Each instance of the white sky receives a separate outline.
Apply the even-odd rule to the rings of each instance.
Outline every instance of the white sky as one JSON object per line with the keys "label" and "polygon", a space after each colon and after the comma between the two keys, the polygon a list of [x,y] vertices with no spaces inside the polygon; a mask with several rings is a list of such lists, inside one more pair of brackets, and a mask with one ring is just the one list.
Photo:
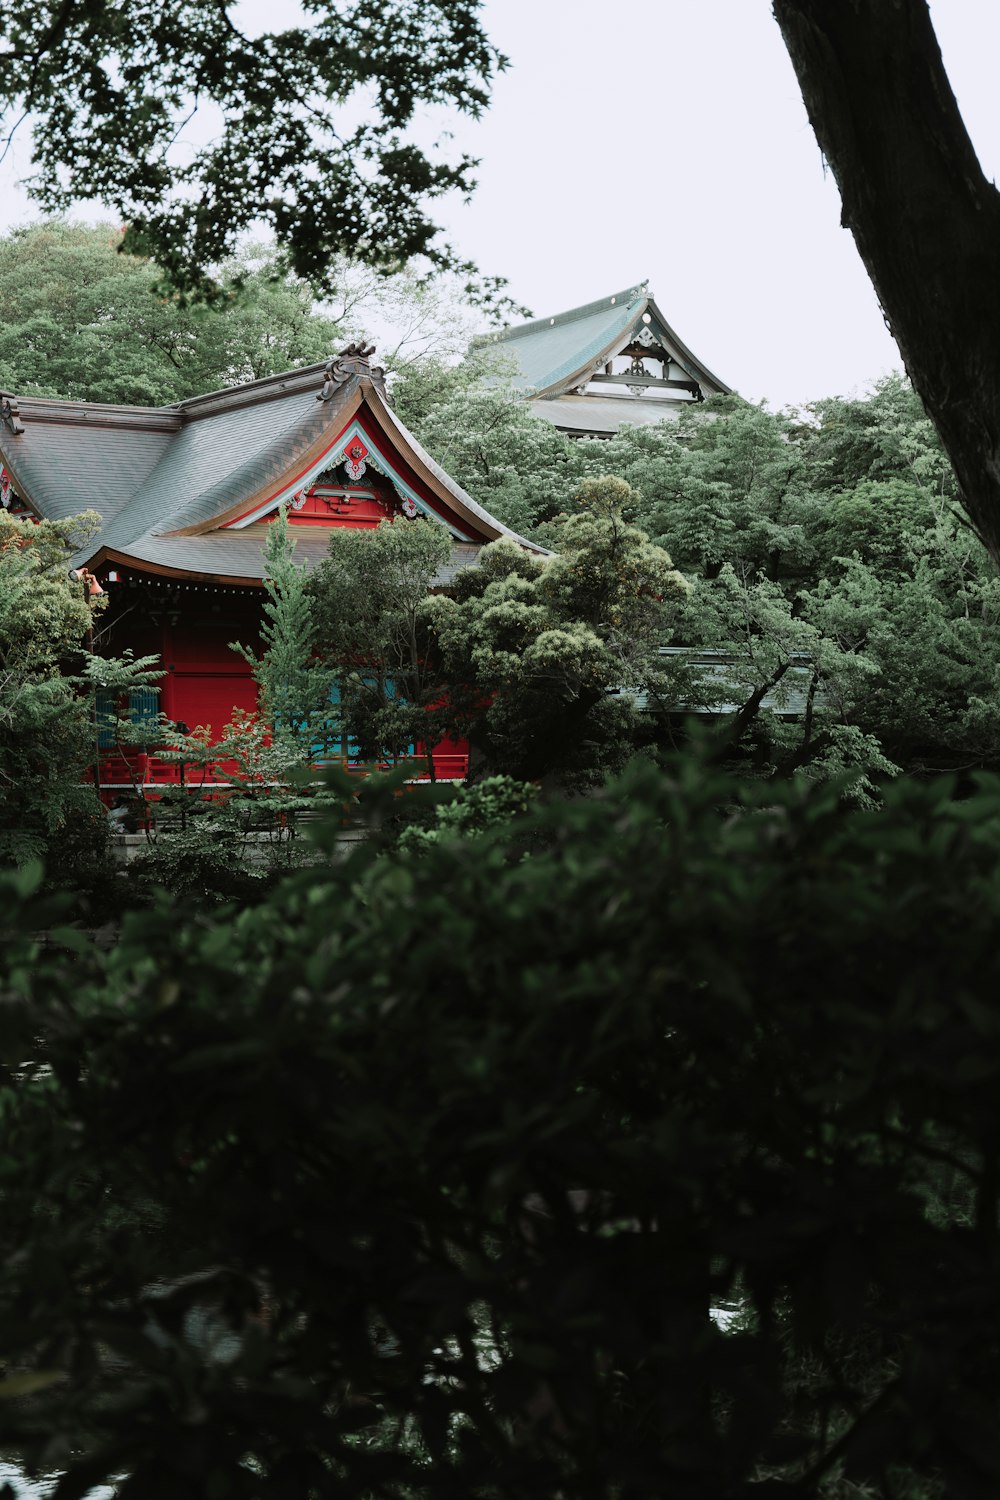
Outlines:
{"label": "white sky", "polygon": [[[900,362],[849,234],[840,228],[837,188],[823,167],[768,0],[486,0],[483,17],[491,38],[511,59],[511,69],[497,81],[490,113],[479,124],[451,120],[457,146],[483,159],[472,203],[436,206],[449,238],[486,273],[508,276],[512,294],[541,317],[605,296],[645,278],[680,336],[715,373],[748,397],[782,405],[855,390]],[[1000,145],[995,69],[1000,49],[1000,6],[993,0],[932,0],[932,13],[953,86],[987,176],[997,176]],[[33,214],[15,183],[27,172],[26,141],[0,170],[0,228]],[[262,8],[269,27],[282,25],[285,0],[248,0],[247,10]],[[437,114],[420,125],[428,134],[443,121]]]}

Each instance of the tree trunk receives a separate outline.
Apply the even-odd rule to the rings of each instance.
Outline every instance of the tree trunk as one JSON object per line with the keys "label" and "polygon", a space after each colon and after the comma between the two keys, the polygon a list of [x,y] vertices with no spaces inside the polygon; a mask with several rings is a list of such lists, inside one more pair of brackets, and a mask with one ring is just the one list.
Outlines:
{"label": "tree trunk", "polygon": [[774,0],[773,10],[791,58],[816,137],[841,190],[843,225],[851,230],[911,378],[955,468],[967,513],[996,561],[1000,555],[1000,195],[982,173],[947,77],[925,0]]}

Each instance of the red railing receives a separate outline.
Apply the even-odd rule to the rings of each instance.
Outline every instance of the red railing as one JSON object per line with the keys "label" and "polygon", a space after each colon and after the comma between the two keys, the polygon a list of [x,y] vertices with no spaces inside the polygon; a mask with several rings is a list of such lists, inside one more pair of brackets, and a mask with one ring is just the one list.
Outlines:
{"label": "red railing", "polygon": [[[219,798],[237,787],[263,785],[248,779],[232,759],[200,761],[196,764],[145,752],[116,751],[101,755],[97,766],[101,799],[109,805],[120,797],[132,794],[153,802],[167,789],[184,791],[194,797]],[[411,758],[412,775],[407,779],[415,784],[435,781],[464,781],[468,773],[468,750],[436,750],[432,755],[434,774],[432,778],[425,754]],[[325,760],[324,765],[338,764],[351,775],[366,776],[373,767],[343,758],[336,761]],[[85,778],[93,782],[93,768]]]}

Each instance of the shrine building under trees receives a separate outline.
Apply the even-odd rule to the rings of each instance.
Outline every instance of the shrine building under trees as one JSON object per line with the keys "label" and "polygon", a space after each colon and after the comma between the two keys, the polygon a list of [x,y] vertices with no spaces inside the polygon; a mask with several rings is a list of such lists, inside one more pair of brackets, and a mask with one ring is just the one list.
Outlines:
{"label": "shrine building under trees", "polygon": [[[164,671],[158,688],[133,691],[127,714],[138,722],[161,714],[183,729],[201,727],[216,741],[237,711],[256,709],[258,692],[252,666],[230,643],[260,650],[267,529],[284,506],[296,542],[295,561],[312,567],[325,556],[332,530],[376,528],[383,520],[426,520],[448,530],[451,556],[435,583],[441,588],[489,542],[507,536],[534,553],[545,549],[518,536],[482,508],[432,459],[391,410],[381,369],[370,362],[373,350],[353,345],[329,361],[157,408],[0,395],[0,504],[27,517],[62,521],[89,510],[100,514],[100,527],[71,563],[108,596],[96,648],[105,655],[159,658]],[[534,414],[573,436],[611,437],[622,424],[643,425],[676,416],[690,404],[729,390],[676,336],[644,283],[575,309],[481,337],[472,348],[496,357],[485,378],[508,379],[527,396]],[[449,742],[415,748],[441,778],[466,774],[467,746]],[[106,765],[99,770],[104,791],[114,791],[115,775]]]}
{"label": "shrine building under trees", "polygon": [[[165,672],[158,691],[131,705],[133,717],[160,711],[177,724],[208,727],[217,738],[236,709],[254,709],[258,690],[250,665],[229,647],[234,639],[257,648],[265,594],[263,549],[271,522],[285,505],[296,543],[295,560],[311,565],[324,557],[332,530],[373,528],[386,519],[425,519],[448,530],[452,556],[437,582],[442,587],[490,541],[514,534],[476,503],[432,459],[396,417],[386,397],[382,370],[370,363],[371,350],[353,347],[327,362],[156,409],[4,395],[0,408],[0,498],[9,510],[56,521],[93,509],[103,518],[98,532],[72,562],[110,596],[101,624],[101,647],[109,654],[159,655]],[[448,742],[432,749],[438,776],[464,775],[466,747]],[[545,550],[515,536],[529,551]]]}

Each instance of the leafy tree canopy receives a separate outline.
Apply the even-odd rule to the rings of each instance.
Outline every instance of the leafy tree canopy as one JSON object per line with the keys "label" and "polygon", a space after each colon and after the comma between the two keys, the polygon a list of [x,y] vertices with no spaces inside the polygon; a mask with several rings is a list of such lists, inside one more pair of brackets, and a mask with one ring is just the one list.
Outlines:
{"label": "leafy tree canopy", "polygon": [[847,489],[864,479],[879,481],[895,477],[915,483],[954,502],[958,494],[953,468],[915,390],[903,376],[895,372],[876,383],[870,394],[863,398],[832,397],[815,402],[808,410],[809,422],[795,425],[796,440],[808,455],[811,486],[823,489]]}
{"label": "leafy tree canopy", "polygon": [[[733,670],[690,673],[674,699],[703,707],[729,705],[733,760],[763,775],[832,773],[851,765],[882,775],[894,768],[923,772],[1000,764],[1000,712],[995,687],[999,664],[996,568],[961,516],[952,468],[911,387],[899,376],[888,377],[865,398],[832,398],[798,413],[773,413],[731,397],[713,399],[669,422],[620,430],[610,441],[572,441],[531,415],[530,408],[491,371],[484,386],[471,368],[423,409],[414,401],[417,428],[430,448],[482,502],[523,531],[559,549],[560,516],[580,482],[610,472],[632,486],[624,515],[670,553],[695,588],[673,621],[675,645],[724,653]],[[410,391],[419,387],[419,371],[407,377]]]}
{"label": "leafy tree canopy", "polygon": [[[505,62],[482,32],[478,0],[352,0],[344,6],[304,0],[300,24],[249,37],[218,0],[86,0],[44,0],[30,4],[17,1],[0,14],[0,117],[9,131],[22,112],[32,118],[35,172],[28,189],[47,213],[65,212],[76,202],[97,199],[127,224],[123,249],[152,256],[182,294],[216,295],[214,268],[231,255],[248,227],[264,221],[274,233],[295,273],[323,292],[336,291],[338,257],[346,254],[388,272],[421,255],[433,269],[460,271],[487,301],[499,291],[439,239],[427,203],[446,192],[472,190],[474,161],[417,145],[409,129],[418,111],[440,106],[477,117],[487,105],[491,81]],[[182,152],[177,136],[197,132],[197,112],[208,115],[209,142]]]}
{"label": "leafy tree canopy", "polygon": [[445,593],[428,593],[451,549],[443,528],[392,522],[369,534],[344,532],[332,538],[330,555],[311,578],[320,653],[341,680],[344,711],[364,754],[396,753],[408,741],[432,742],[446,733],[469,738],[479,759],[478,774],[503,773],[519,778],[594,781],[629,756],[638,729],[630,690],[644,689],[660,671],[657,649],[688,586],[665,551],[624,520],[621,510],[635,499],[627,484],[607,477],[580,485],[572,513],[557,526],[558,552],[546,559],[503,539],[482,549],[476,567],[460,570]]}
{"label": "leafy tree canopy", "polygon": [[[444,380],[434,372],[436,399],[427,407],[422,400],[423,371],[416,371],[400,392],[400,411],[445,469],[487,509],[520,533],[528,533],[567,508],[575,488],[588,471],[581,448],[549,424],[536,418],[521,394],[505,384],[502,373],[480,359]],[[607,466],[599,472],[615,472]]]}
{"label": "leafy tree canopy", "polygon": [[[102,600],[90,598],[86,583],[72,580],[67,570],[70,555],[94,528],[98,518],[92,511],[66,521],[21,522],[0,511],[0,860],[16,862],[44,854],[51,856],[57,838],[71,844],[72,824],[96,848],[102,815],[91,789],[80,784],[84,770],[96,754],[93,694],[82,691],[86,645]],[[101,671],[114,672],[114,664],[101,664]]]}
{"label": "leafy tree canopy", "polygon": [[432,523],[399,521],[378,526],[373,532],[342,530],[332,535],[326,557],[309,580],[307,593],[314,612],[316,648],[327,669],[327,681],[339,683],[340,713],[363,758],[395,758],[417,743],[433,746],[444,734],[441,710],[445,691],[428,638],[426,622],[430,590],[438,581],[451,555],[451,539],[444,527]]}
{"label": "leafy tree canopy", "polygon": [[187,305],[159,289],[160,271],[149,259],[119,251],[122,234],[109,224],[90,226],[54,220],[11,231],[0,239],[0,388],[60,398],[159,405],[327,358],[342,342],[377,333],[390,369],[435,350],[451,354],[461,347],[468,305],[452,277],[427,288],[410,272],[385,279],[341,257],[337,261],[337,300],[318,306],[308,285],[289,271],[287,261],[271,246],[250,246],[226,262],[219,273],[219,296],[213,306]]}

